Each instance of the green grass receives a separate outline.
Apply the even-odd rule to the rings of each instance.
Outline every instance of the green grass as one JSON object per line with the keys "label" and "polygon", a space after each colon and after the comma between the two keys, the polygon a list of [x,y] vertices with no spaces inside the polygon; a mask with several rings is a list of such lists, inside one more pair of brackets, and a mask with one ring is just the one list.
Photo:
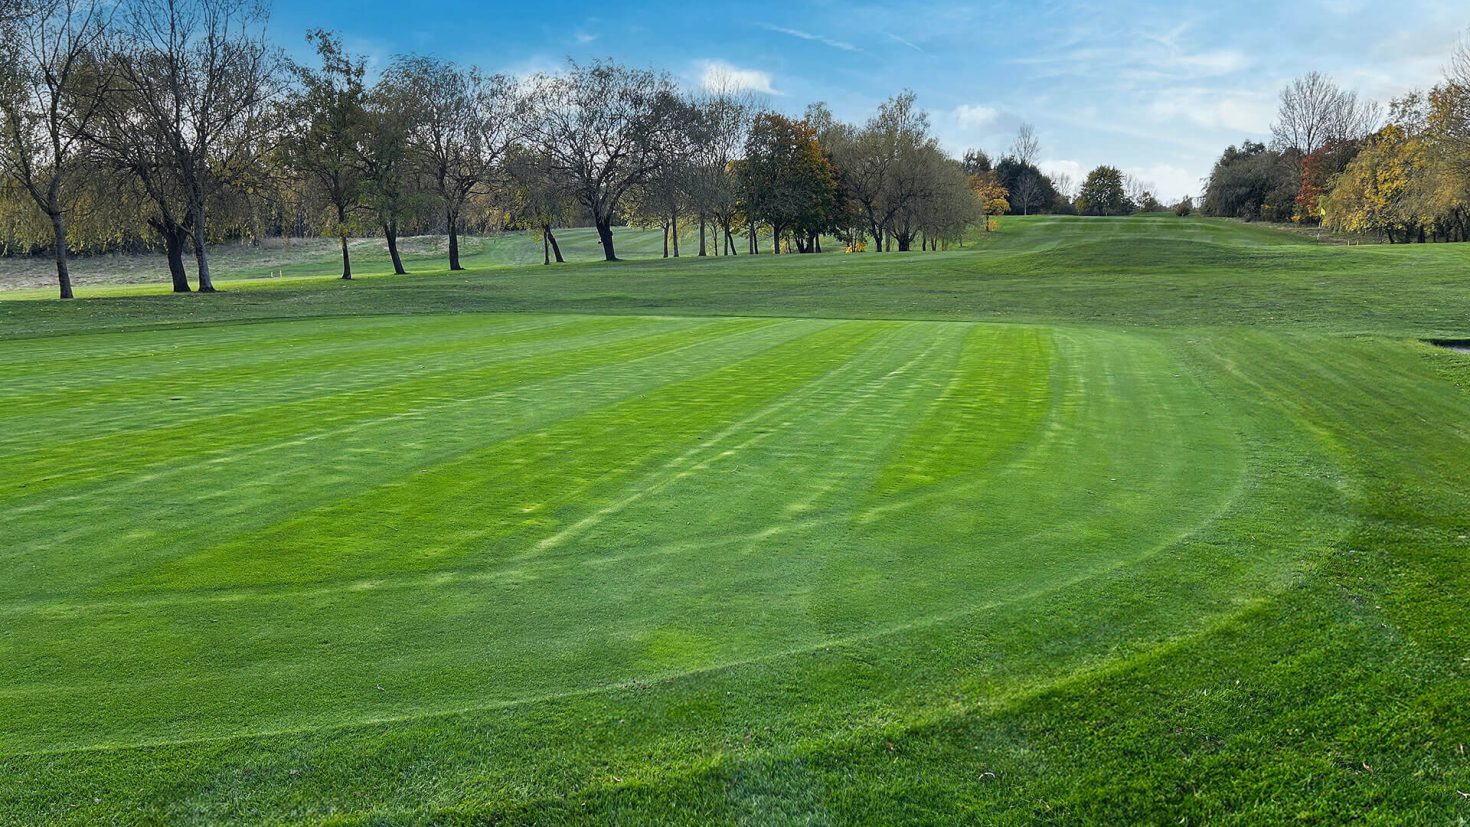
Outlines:
{"label": "green grass", "polygon": [[1470,358],[1417,340],[1465,335],[1470,252],[1457,247],[1329,247],[1235,223],[1146,219],[1005,221],[1001,232],[954,253],[643,262],[246,286],[208,297],[136,296],[0,303],[0,618],[0,821],[17,824],[122,822],[527,823],[1467,823],[1470,815]]}

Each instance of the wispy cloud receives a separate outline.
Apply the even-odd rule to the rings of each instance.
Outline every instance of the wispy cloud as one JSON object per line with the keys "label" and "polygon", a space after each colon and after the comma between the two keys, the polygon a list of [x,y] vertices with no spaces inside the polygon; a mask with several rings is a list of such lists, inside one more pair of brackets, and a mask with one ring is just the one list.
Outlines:
{"label": "wispy cloud", "polygon": [[708,92],[741,90],[758,92],[775,96],[780,96],[784,94],[774,87],[772,74],[761,70],[739,67],[723,61],[710,60],[700,62],[700,85]]}
{"label": "wispy cloud", "polygon": [[595,33],[580,30],[574,33],[575,42],[582,45],[591,43],[599,39],[600,35]]}
{"label": "wispy cloud", "polygon": [[894,33],[884,31],[885,36],[894,41],[915,51],[923,52],[924,50],[916,44]]}
{"label": "wispy cloud", "polygon": [[824,35],[801,30],[762,23],[758,23],[758,27],[774,32],[809,41],[817,42],[835,49],[856,52],[863,51],[857,46],[848,42],[834,39]]}

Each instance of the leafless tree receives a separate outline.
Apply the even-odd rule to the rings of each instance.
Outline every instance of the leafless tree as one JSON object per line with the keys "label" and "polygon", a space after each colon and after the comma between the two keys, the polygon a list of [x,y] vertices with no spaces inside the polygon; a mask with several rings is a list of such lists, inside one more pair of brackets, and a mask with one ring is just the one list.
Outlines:
{"label": "leafless tree", "polygon": [[212,195],[233,184],[239,184],[256,171],[256,161],[272,147],[273,100],[285,88],[284,62],[266,40],[267,7],[259,0],[128,0],[115,18],[121,23],[111,59],[121,81],[112,87],[111,130],[98,130],[99,143],[114,156],[152,166],[151,174],[163,179],[149,187],[161,191],[176,189],[183,193],[186,226],[195,255],[200,292],[214,292],[207,250],[207,209]]}
{"label": "leafless tree", "polygon": [[706,255],[705,228],[707,221],[715,226],[718,254],[735,254],[732,225],[738,204],[738,188],[732,167],[740,156],[756,107],[754,96],[734,86],[707,90],[690,101],[688,109],[692,116],[688,162],[685,171],[686,191],[700,222],[700,256]]}
{"label": "leafless tree", "polygon": [[459,229],[461,212],[468,198],[487,184],[491,175],[521,131],[521,101],[514,80],[504,75],[485,76],[475,67],[464,69],[439,58],[414,56],[397,58],[385,73],[384,82],[398,88],[398,94],[414,104],[415,115],[409,122],[410,147],[444,208],[449,244],[449,270],[460,270]]}
{"label": "leafless tree", "polygon": [[1125,174],[1123,181],[1123,188],[1127,199],[1135,205],[1140,204],[1144,195],[1150,191],[1150,185],[1135,176],[1131,174]]}
{"label": "leafless tree", "polygon": [[1442,134],[1455,149],[1463,164],[1470,168],[1470,32],[1459,40],[1446,71],[1446,87],[1442,90],[1453,113],[1441,127]]}
{"label": "leafless tree", "polygon": [[1069,202],[1075,200],[1076,196],[1077,183],[1073,177],[1069,174],[1061,172],[1057,172],[1049,176],[1056,192]]}
{"label": "leafless tree", "polygon": [[1045,206],[1046,189],[1040,173],[1031,168],[1024,168],[1018,177],[1012,194],[1017,205],[1021,206],[1023,215],[1029,215],[1031,210]]}
{"label": "leafless tree", "polygon": [[1359,138],[1373,131],[1380,119],[1381,109],[1376,103],[1360,99],[1356,93],[1343,90],[1328,76],[1314,71],[1295,80],[1281,91],[1277,120],[1271,125],[1275,142],[1282,149],[1296,149],[1307,155],[1332,142]]}
{"label": "leafless tree", "polygon": [[[878,112],[863,125],[845,145],[838,144],[837,166],[842,170],[844,186],[866,220],[874,241],[874,251],[884,251],[893,233],[895,221],[917,195],[923,179],[920,161],[934,140],[929,133],[930,125],[926,114],[918,107],[915,93],[906,91],[880,104]],[[906,245],[900,238],[900,249]]]}
{"label": "leafless tree", "polygon": [[67,248],[67,217],[74,207],[73,190],[86,162],[84,135],[98,114],[98,74],[105,65],[97,56],[108,26],[112,6],[95,0],[42,0],[9,27],[0,49],[0,115],[3,119],[3,138],[0,142],[0,168],[23,190],[50,222],[60,299],[73,298]]}
{"label": "leafless tree", "polygon": [[1018,129],[1016,137],[1009,151],[1010,156],[1025,165],[1034,166],[1037,162],[1040,152],[1040,143],[1034,125],[1028,122],[1023,122]]}
{"label": "leafless tree", "polygon": [[537,143],[558,174],[568,179],[571,190],[592,215],[607,261],[617,261],[611,226],[624,194],[653,175],[665,161],[664,151],[679,128],[679,101],[671,79],[661,73],[604,62],[582,65],[572,62],[563,74],[539,76],[534,82],[534,130]]}

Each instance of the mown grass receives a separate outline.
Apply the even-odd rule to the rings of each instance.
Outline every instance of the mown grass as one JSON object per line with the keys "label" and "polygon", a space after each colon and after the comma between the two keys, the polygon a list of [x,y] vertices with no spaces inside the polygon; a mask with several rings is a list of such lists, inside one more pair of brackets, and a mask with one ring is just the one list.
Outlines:
{"label": "mown grass", "polygon": [[1325,248],[1249,226],[1151,219],[1007,221],[1001,233],[959,253],[664,262],[236,289],[217,295],[5,303],[0,358],[0,557],[12,575],[0,582],[0,819],[8,822],[643,823],[1462,823],[1470,819],[1470,492],[1470,359],[1416,340],[1464,335],[1467,275],[1459,248]]}

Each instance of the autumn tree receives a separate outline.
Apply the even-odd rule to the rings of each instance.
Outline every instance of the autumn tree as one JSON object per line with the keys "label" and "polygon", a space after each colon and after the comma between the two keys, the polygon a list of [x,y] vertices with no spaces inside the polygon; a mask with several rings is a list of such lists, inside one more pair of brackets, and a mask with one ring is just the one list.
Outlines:
{"label": "autumn tree", "polygon": [[85,136],[92,127],[101,103],[100,90],[108,81],[96,75],[109,65],[98,57],[111,15],[112,5],[94,0],[42,0],[28,9],[0,44],[0,116],[3,120],[3,139],[0,143],[0,167],[20,187],[50,224],[60,299],[73,298],[68,256],[68,217],[77,204],[77,187],[86,162]]}
{"label": "autumn tree", "polygon": [[1333,140],[1325,143],[1303,158],[1301,164],[1300,183],[1295,200],[1295,208],[1291,217],[1296,223],[1311,224],[1319,223],[1321,216],[1321,199],[1330,189],[1334,181],[1361,148],[1361,140]]}
{"label": "autumn tree", "polygon": [[1348,165],[1322,204],[1325,225],[1332,229],[1349,232],[1380,234],[1390,242],[1414,240],[1422,230],[1425,216],[1417,210],[1412,197],[1416,167],[1422,165],[1425,147],[1421,139],[1399,124],[1389,124],[1372,136],[1363,149]]}
{"label": "autumn tree", "polygon": [[975,169],[980,170],[969,175],[970,186],[978,201],[984,228],[987,233],[991,230],[990,216],[1003,215],[1010,211],[1009,194],[991,170],[971,163],[968,153],[966,161],[961,163],[965,170]]}
{"label": "autumn tree", "polygon": [[779,254],[781,241],[789,232],[800,252],[815,252],[818,235],[832,228],[837,220],[843,197],[835,169],[816,140],[815,130],[804,121],[790,119],[776,113],[762,113],[755,118],[745,145],[744,159],[740,166],[740,192],[746,210],[753,219],[770,224],[775,244],[773,252]]}

